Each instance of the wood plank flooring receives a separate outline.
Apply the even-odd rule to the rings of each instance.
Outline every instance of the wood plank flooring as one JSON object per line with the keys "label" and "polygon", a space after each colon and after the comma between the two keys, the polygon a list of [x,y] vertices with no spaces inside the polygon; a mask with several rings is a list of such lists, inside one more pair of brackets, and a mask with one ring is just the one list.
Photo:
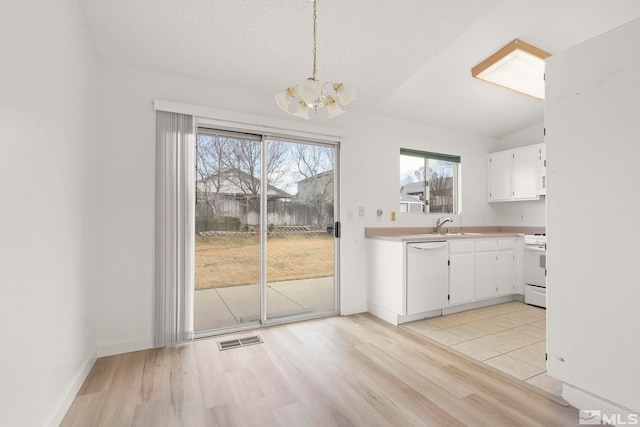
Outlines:
{"label": "wood plank flooring", "polygon": [[[98,359],[63,421],[61,426],[296,426],[578,426],[578,410],[562,406],[469,361],[409,331],[386,324],[367,314],[344,317],[333,317],[201,340],[180,346],[136,352]],[[217,341],[259,334],[265,343],[220,352],[217,347]]]}

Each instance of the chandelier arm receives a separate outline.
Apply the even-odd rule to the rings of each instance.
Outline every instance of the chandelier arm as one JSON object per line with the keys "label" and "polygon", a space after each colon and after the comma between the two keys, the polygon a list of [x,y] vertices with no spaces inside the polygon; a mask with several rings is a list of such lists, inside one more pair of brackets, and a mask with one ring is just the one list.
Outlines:
{"label": "chandelier arm", "polygon": [[312,76],[313,80],[316,80],[317,70],[317,0],[313,0],[313,71]]}

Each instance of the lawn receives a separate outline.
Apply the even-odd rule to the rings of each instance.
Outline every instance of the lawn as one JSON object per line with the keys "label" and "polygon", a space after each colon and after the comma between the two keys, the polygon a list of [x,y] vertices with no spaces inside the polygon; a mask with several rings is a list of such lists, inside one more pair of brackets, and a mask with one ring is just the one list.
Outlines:
{"label": "lawn", "polygon": [[[225,237],[196,235],[195,244],[195,290],[260,283],[260,267],[259,262],[260,250],[258,237]],[[332,235],[320,236],[269,237],[267,243],[267,281],[271,282],[331,276],[334,274],[334,239]]]}

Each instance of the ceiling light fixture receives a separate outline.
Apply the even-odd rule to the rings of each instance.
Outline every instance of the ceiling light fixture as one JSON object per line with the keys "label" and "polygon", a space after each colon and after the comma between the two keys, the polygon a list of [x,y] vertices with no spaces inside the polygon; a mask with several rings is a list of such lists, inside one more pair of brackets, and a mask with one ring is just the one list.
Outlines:
{"label": "ceiling light fixture", "polygon": [[289,107],[293,100],[299,98],[298,106],[294,115],[300,118],[309,119],[309,110],[316,112],[323,107],[327,106],[327,118],[333,118],[345,113],[339,105],[347,105],[354,101],[357,97],[355,89],[352,87],[346,86],[341,83],[335,83],[329,82],[321,83],[316,79],[317,69],[317,59],[316,55],[317,37],[317,0],[313,0],[313,69],[312,76],[307,79],[296,86],[291,86],[275,95],[275,100],[278,106],[289,114]]}
{"label": "ceiling light fixture", "polygon": [[544,70],[545,66],[544,59],[552,55],[545,51],[520,40],[516,39],[470,70],[473,77],[540,99],[544,99]]}

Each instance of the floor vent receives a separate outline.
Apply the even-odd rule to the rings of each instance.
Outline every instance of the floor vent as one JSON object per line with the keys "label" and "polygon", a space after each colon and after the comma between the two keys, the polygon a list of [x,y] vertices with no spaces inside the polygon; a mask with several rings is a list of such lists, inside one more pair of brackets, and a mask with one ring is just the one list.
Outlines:
{"label": "floor vent", "polygon": [[243,338],[225,341],[221,341],[217,343],[220,351],[241,347],[246,346],[257,344],[261,344],[263,342],[259,336],[252,336]]}

